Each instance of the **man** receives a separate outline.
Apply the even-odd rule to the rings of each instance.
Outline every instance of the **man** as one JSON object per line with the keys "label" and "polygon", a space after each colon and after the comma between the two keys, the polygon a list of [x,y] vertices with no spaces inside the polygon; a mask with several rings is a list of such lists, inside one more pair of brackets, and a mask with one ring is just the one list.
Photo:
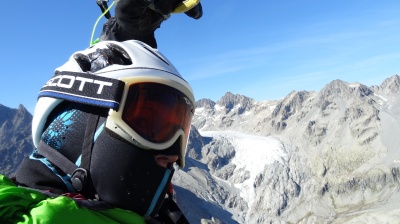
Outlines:
{"label": "man", "polygon": [[17,187],[7,178],[0,176],[0,223],[16,222],[29,223],[146,223],[188,223],[179,210],[174,210],[173,201],[168,195],[175,162],[180,166],[184,166],[185,153],[195,102],[191,87],[180,75],[171,62],[156,50],[139,41],[118,42],[114,41],[102,41],[88,49],[73,54],[67,63],[57,69],[54,76],[41,88],[32,123],[32,135],[36,148],[31,156],[23,161],[17,171],[15,183],[26,188]]}

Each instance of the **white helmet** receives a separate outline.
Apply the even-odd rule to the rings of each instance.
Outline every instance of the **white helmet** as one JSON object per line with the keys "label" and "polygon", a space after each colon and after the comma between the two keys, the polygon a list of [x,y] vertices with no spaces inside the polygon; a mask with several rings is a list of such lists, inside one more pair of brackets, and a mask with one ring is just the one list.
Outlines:
{"label": "white helmet", "polygon": [[[32,124],[32,133],[34,145],[38,147],[49,114],[62,102],[66,100],[86,104],[110,108],[106,127],[127,141],[144,149],[163,150],[169,147],[179,139],[180,143],[180,166],[184,167],[184,157],[189,136],[190,124],[194,111],[195,101],[192,89],[169,60],[164,57],[160,52],[139,41],[130,40],[124,42],[108,41],[100,42],[85,50],[74,53],[67,62],[56,70],[55,75],[44,85],[39,94],[39,98],[35,109]],[[157,111],[149,113],[149,108],[144,108],[142,104],[147,101],[156,102]],[[105,57],[102,65],[94,68],[91,61],[100,59],[98,57]],[[110,57],[98,50],[113,51],[117,57]],[[140,124],[144,115],[148,117],[153,116],[152,121]],[[162,101],[168,101],[166,106]],[[171,94],[164,94],[165,90]]]}

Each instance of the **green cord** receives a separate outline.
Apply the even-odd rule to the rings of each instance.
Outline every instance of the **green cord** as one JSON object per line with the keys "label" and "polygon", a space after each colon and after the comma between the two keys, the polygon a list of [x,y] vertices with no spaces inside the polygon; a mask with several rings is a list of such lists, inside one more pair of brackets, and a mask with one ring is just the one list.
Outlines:
{"label": "green cord", "polygon": [[114,5],[115,1],[113,1],[111,5],[106,9],[108,10],[105,10],[103,14],[101,14],[95,23],[94,27],[93,28],[91,37],[90,41],[90,45],[88,46],[92,46],[94,44],[99,42],[99,38],[97,38],[97,39],[93,41],[94,34],[98,23],[103,16],[108,12],[113,5]]}

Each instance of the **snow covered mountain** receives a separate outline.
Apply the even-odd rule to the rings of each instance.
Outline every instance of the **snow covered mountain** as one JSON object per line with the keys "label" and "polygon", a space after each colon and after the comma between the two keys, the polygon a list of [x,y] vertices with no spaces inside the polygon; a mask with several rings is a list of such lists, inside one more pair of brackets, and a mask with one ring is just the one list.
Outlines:
{"label": "snow covered mountain", "polygon": [[187,157],[187,165],[184,170],[178,172],[174,180],[179,202],[191,220],[197,224],[202,218],[204,223],[354,223],[400,223],[399,186],[400,172],[400,77],[396,75],[387,79],[379,86],[368,87],[359,83],[347,83],[340,80],[333,81],[318,92],[292,92],[282,100],[258,102],[245,96],[228,93],[217,102],[206,99],[198,100]]}

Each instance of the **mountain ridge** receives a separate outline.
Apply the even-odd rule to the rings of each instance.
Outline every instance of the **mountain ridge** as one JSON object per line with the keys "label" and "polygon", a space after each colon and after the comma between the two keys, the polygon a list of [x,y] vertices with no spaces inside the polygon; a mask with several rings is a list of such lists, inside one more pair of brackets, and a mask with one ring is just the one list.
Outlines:
{"label": "mountain ridge", "polygon": [[[242,203],[236,206],[222,205],[231,212],[234,220],[241,223],[287,222],[300,223],[340,223],[357,220],[368,220],[373,217],[377,220],[400,220],[399,216],[394,212],[400,210],[398,206],[392,206],[389,210],[382,201],[392,201],[398,197],[400,187],[398,174],[400,158],[398,150],[400,143],[395,136],[400,135],[400,94],[396,89],[399,83],[399,76],[395,75],[386,79],[378,86],[368,87],[360,83],[348,83],[341,80],[333,80],[318,92],[294,91],[281,100],[256,102],[246,105],[247,110],[240,112],[238,105],[242,102],[231,95],[227,98],[234,101],[228,104],[217,101],[214,106],[198,107],[192,124],[203,134],[207,136],[209,142],[199,149],[204,156],[196,159],[200,164],[207,165],[212,177],[221,178],[236,186],[243,181],[253,181],[253,187],[239,190],[254,192],[256,201],[235,200]],[[231,130],[256,136],[276,136],[282,143],[289,159],[284,163],[279,162],[282,158],[271,164],[260,164],[265,171],[257,173],[255,179],[231,179],[238,174],[248,178],[250,174],[245,167],[239,168],[231,164],[235,159],[235,155],[223,156],[215,153],[215,147],[222,151],[230,149],[238,153],[233,139],[225,137]],[[385,215],[378,216],[373,212],[369,212],[368,207],[375,207],[376,211]],[[239,194],[232,193],[231,198],[244,198]],[[210,132],[219,132],[213,137],[208,137]],[[231,223],[233,220],[225,220],[221,223]],[[350,215],[357,211],[359,215]],[[254,160],[248,163],[258,163]],[[224,183],[218,186],[224,188]]]}

